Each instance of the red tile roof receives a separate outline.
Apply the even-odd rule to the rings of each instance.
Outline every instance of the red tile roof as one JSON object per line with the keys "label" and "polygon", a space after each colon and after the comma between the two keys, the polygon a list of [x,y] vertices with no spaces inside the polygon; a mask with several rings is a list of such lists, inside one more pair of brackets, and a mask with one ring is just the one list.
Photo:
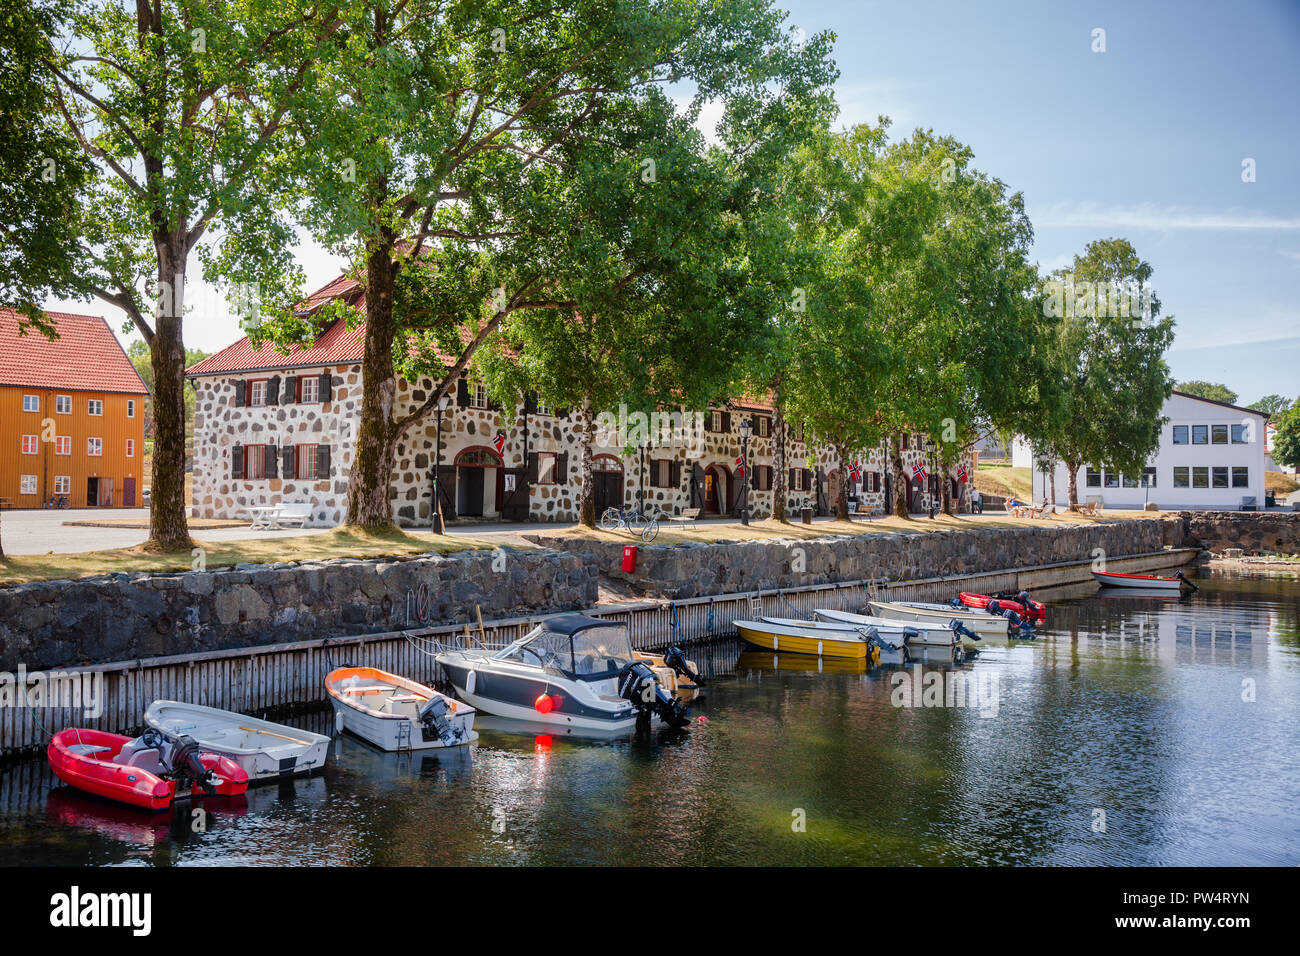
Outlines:
{"label": "red tile roof", "polygon": [[29,327],[24,335],[19,332],[20,313],[0,306],[0,385],[145,395],[148,391],[104,317],[58,312],[47,312],[60,336],[53,341]]}

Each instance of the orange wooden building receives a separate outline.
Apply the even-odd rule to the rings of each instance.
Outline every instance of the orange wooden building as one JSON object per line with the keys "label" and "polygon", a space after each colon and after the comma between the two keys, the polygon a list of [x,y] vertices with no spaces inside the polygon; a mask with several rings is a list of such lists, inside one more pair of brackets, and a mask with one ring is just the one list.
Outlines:
{"label": "orange wooden building", "polygon": [[52,341],[33,329],[19,333],[19,315],[0,307],[0,508],[36,508],[65,496],[71,507],[140,507],[144,477],[144,405],[147,389],[103,317],[50,312],[60,337]]}

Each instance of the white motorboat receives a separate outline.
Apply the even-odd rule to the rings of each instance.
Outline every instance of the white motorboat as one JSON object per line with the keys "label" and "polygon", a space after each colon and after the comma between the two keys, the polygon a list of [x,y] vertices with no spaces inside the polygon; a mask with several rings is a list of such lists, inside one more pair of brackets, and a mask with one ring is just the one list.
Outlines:
{"label": "white motorboat", "polygon": [[896,622],[905,621],[917,623],[938,622],[945,624],[954,619],[973,630],[982,637],[991,636],[1007,636],[1010,624],[1006,618],[991,615],[984,611],[972,611],[966,607],[955,608],[947,604],[932,602],[891,602],[872,600],[867,603],[874,615]]}
{"label": "white motorboat", "polygon": [[[969,650],[978,650],[979,633],[954,617],[944,624],[936,620],[907,622],[881,617],[829,609],[815,609],[814,614],[823,626],[860,628],[874,626],[883,631],[898,631],[905,627],[914,628],[918,633],[910,638],[909,643],[916,646],[953,647],[955,642]],[[954,627],[954,620],[960,626]]]}
{"label": "white motorboat", "polygon": [[474,708],[416,682],[372,667],[344,667],[330,672],[325,679],[326,690],[342,727],[385,751],[413,750],[461,746],[471,743],[478,738],[472,728],[475,712]]}
{"label": "white motorboat", "polygon": [[1105,587],[1113,587],[1180,592],[1183,588],[1196,591],[1196,586],[1184,576],[1180,569],[1172,576],[1168,576],[1092,571],[1092,575],[1099,584]]}
{"label": "white motorboat", "polygon": [[[658,721],[679,728],[690,721],[685,705],[659,680],[651,661],[642,660],[633,652],[625,624],[568,613],[547,618],[529,633],[501,650],[459,649],[441,652],[436,657],[459,697],[487,714],[578,729],[623,731],[635,728],[639,721]],[[671,663],[681,656],[669,653],[665,659]]]}
{"label": "white motorboat", "polygon": [[330,737],[224,710],[172,700],[156,700],[145,711],[145,720],[149,727],[172,736],[186,735],[197,741],[203,750],[227,757],[244,770],[251,784],[274,781],[319,769],[325,763]]}

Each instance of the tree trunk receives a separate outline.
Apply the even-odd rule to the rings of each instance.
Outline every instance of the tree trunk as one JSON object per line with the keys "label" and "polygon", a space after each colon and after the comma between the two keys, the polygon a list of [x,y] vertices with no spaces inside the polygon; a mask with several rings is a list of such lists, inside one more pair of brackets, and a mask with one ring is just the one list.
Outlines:
{"label": "tree trunk", "polygon": [[368,254],[365,281],[365,348],[362,364],[362,393],[354,456],[348,484],[347,523],[369,529],[392,528],[391,483],[398,435],[393,418],[396,384],[392,353],[394,334],[393,301],[395,266],[392,257],[392,233],[386,230],[374,242]]}
{"label": "tree trunk", "polygon": [[905,473],[901,450],[901,437],[896,435],[891,435],[889,439],[890,445],[890,459],[893,475],[893,487],[894,495],[893,510],[896,517],[909,518],[908,497],[910,483]]}
{"label": "tree trunk", "polygon": [[1068,473],[1067,484],[1069,509],[1072,511],[1077,511],[1079,506],[1077,490],[1077,479],[1078,463],[1066,459],[1064,462],[1067,468]]}
{"label": "tree trunk", "polygon": [[772,519],[779,522],[787,522],[786,506],[787,488],[786,428],[779,385],[774,391],[773,441],[774,445],[773,461],[774,471],[772,487],[773,502]]}
{"label": "tree trunk", "polygon": [[581,409],[582,425],[581,452],[581,479],[579,521],[581,525],[593,529],[596,525],[596,520],[594,496],[594,474],[593,449],[595,426],[593,408],[590,392],[584,398]]}
{"label": "tree trunk", "polygon": [[954,514],[953,501],[951,491],[951,480],[949,476],[950,463],[947,458],[940,458],[939,479],[941,491],[941,504],[943,513],[950,516]]}
{"label": "tree trunk", "polygon": [[154,423],[151,474],[151,495],[148,549],[163,551],[189,550],[195,546],[189,534],[185,508],[185,353],[182,335],[186,249],[185,233],[181,230],[157,242],[159,290],[158,307],[150,353],[154,382]]}
{"label": "tree trunk", "polygon": [[837,520],[846,521],[850,520],[848,497],[849,482],[844,450],[842,446],[835,445],[838,459],[838,475],[836,503],[836,514]]}

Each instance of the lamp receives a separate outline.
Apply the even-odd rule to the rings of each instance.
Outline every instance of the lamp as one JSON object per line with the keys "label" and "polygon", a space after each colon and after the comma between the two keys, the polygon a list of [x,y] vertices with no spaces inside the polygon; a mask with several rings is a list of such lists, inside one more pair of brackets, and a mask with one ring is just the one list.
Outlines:
{"label": "lamp", "polygon": [[441,511],[439,482],[441,466],[441,421],[443,413],[451,408],[452,400],[449,394],[444,394],[438,401],[436,405],[437,412],[436,439],[436,461],[432,484],[434,501],[434,527],[438,533],[445,533],[445,518]]}

